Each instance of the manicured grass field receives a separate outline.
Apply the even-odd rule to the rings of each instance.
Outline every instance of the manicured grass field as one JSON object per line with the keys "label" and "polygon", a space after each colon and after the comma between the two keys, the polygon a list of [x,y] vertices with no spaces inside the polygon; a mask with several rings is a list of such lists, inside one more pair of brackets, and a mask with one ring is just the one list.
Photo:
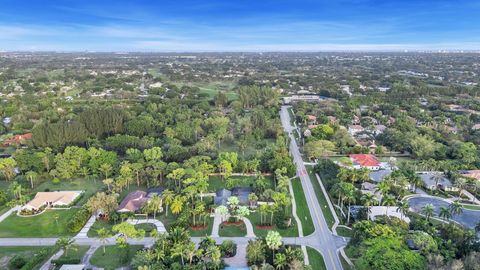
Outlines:
{"label": "manicured grass field", "polygon": [[328,205],[327,200],[314,173],[313,174],[311,166],[306,166],[311,181],[314,188],[314,191],[318,201],[322,209],[324,216],[329,227],[330,228],[332,227],[335,221],[332,213]]}
{"label": "manicured grass field", "polygon": [[[129,265],[133,257],[137,251],[144,247],[140,245],[130,245],[128,254],[126,259],[118,254],[125,254],[115,245],[111,246],[106,246],[106,251],[104,255],[103,251],[103,247],[99,247],[95,252],[91,258],[90,263],[95,266],[104,268],[106,270],[111,270]],[[120,261],[124,258],[124,262]]]}
{"label": "manicured grass field", "polygon": [[296,178],[291,180],[295,199],[296,203],[296,209],[297,215],[302,223],[302,227],[304,236],[312,234],[315,230],[308,206],[304,193],[300,180]]}
{"label": "manicured grass field", "polygon": [[[48,210],[38,216],[28,217],[19,217],[15,214],[10,215],[7,219],[0,223],[0,237],[20,237],[24,238],[31,237],[48,237],[71,236],[75,234],[68,231],[66,226],[68,222],[80,209],[73,208],[66,210]],[[58,215],[58,221],[55,221],[55,216]]]}
{"label": "manicured grass field", "polygon": [[[69,248],[67,256],[65,253],[58,259],[77,260],[80,262],[85,254],[89,248],[89,246],[78,246],[74,249],[70,249]],[[60,269],[61,267],[62,266],[58,266],[54,269]]]}
{"label": "manicured grass field", "polygon": [[[260,229],[255,226],[261,223],[261,219],[260,215],[258,211],[255,212],[251,212],[249,216],[247,217],[251,222],[253,226],[254,232],[257,237],[266,237],[268,233],[270,230],[274,230],[279,232],[281,236],[286,237],[295,237],[299,236],[298,232],[298,228],[295,220],[292,216],[292,224],[290,227],[286,229],[282,229],[275,227],[272,229],[264,228],[266,229]],[[267,215],[267,218],[270,219],[270,215]]]}
{"label": "manicured grass field", "polygon": [[344,227],[337,227],[336,230],[338,235],[341,236],[348,237],[352,237],[353,235],[353,231],[350,229],[348,229]]}
{"label": "manicured grass field", "polygon": [[[223,180],[222,181],[221,176],[215,176],[210,176],[209,179],[209,192],[215,192],[220,189],[225,188],[226,188],[226,181],[228,180]],[[253,184],[255,180],[255,176],[232,176],[228,179],[234,179],[240,181],[236,181],[238,187],[249,187]],[[270,176],[265,176],[266,181],[267,179],[267,184],[266,188],[273,188],[273,178]]]}
{"label": "manicured grass field", "polygon": [[309,265],[312,266],[312,269],[319,270],[325,270],[327,269],[325,265],[324,259],[323,257],[317,250],[310,247],[307,247],[307,252],[309,260]]}
{"label": "manicured grass field", "polygon": [[220,227],[219,232],[219,236],[224,237],[242,237],[246,236],[246,232],[247,234],[245,223],[244,225],[243,221],[241,225],[231,224],[225,225],[227,224],[221,224]]}

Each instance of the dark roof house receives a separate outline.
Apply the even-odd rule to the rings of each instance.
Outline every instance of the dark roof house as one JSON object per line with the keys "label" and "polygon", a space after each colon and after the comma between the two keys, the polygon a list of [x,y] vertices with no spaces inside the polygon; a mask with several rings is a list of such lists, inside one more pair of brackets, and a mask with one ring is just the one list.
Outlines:
{"label": "dark roof house", "polygon": [[122,201],[118,208],[117,207],[117,212],[134,212],[139,210],[148,199],[147,194],[146,192],[137,190],[128,194]]}

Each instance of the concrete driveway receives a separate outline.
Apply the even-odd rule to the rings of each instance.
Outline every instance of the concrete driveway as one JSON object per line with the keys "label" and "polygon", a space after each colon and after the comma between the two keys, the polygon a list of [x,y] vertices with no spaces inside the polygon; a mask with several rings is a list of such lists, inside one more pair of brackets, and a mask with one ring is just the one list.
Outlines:
{"label": "concrete driveway", "polygon": [[[434,210],[434,214],[437,218],[440,211],[440,207],[446,207],[448,208],[451,203],[441,198],[429,196],[418,196],[412,197],[407,199],[410,205],[411,210],[417,213],[421,213],[424,206],[429,203],[433,205]],[[464,208],[462,214],[456,215],[452,218],[455,221],[468,228],[473,229],[478,222],[480,222],[480,211],[476,210],[470,210]]]}

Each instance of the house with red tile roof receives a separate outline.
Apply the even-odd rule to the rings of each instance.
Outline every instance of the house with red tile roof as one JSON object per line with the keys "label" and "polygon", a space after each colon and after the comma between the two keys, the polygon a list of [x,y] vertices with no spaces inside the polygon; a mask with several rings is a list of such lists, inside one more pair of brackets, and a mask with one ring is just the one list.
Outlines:
{"label": "house with red tile roof", "polygon": [[354,168],[358,169],[363,168],[367,168],[371,170],[379,170],[381,166],[380,162],[378,160],[374,155],[368,154],[352,154],[349,156],[352,161]]}
{"label": "house with red tile roof", "polygon": [[128,194],[122,201],[118,208],[117,207],[117,212],[135,212],[141,209],[141,208],[144,204],[144,203],[148,201],[148,197],[146,192],[137,190]]}
{"label": "house with red tile roof", "polygon": [[7,147],[13,145],[19,145],[23,144],[27,141],[32,139],[33,134],[31,133],[24,133],[26,134],[21,134],[13,136],[13,137],[6,140],[2,142],[1,146],[3,147]]}

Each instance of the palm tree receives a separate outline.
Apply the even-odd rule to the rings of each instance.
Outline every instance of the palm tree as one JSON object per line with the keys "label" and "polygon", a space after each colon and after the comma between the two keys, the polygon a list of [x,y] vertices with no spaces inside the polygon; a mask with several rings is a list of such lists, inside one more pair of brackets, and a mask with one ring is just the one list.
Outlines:
{"label": "palm tree", "polygon": [[32,171],[28,171],[26,174],[26,176],[30,181],[32,190],[34,187],[34,182],[36,182],[38,175],[36,172]]}
{"label": "palm tree", "polygon": [[353,187],[348,189],[344,196],[344,201],[348,203],[347,223],[348,224],[349,224],[350,218],[350,211],[351,203],[354,203],[356,199],[355,194],[355,188]]}
{"label": "palm tree", "polygon": [[434,211],[433,205],[429,203],[422,207],[422,212],[426,217],[427,221],[429,221],[430,217],[433,215]]}
{"label": "palm tree", "polygon": [[378,184],[377,189],[382,193],[382,197],[380,201],[380,205],[382,203],[383,197],[384,197],[389,194],[387,193],[390,191],[391,187],[390,183],[388,181],[384,180]]}
{"label": "palm tree", "polygon": [[197,253],[196,252],[196,248],[194,243],[192,242],[190,242],[185,246],[184,253],[188,260],[190,265],[191,265],[194,257]]}
{"label": "palm tree", "polygon": [[342,197],[343,197],[344,191],[342,184],[344,182],[337,182],[337,183],[333,185],[332,190],[333,197],[334,196],[338,198],[337,205],[340,206],[340,202]]}
{"label": "palm tree", "polygon": [[463,178],[457,177],[455,182],[455,186],[459,189],[459,194],[461,195],[467,184],[467,181]]}
{"label": "palm tree", "polygon": [[108,243],[109,239],[112,235],[111,235],[110,231],[105,228],[101,228],[97,230],[98,237],[101,243],[102,243],[103,249],[103,254],[105,254],[106,250],[106,244]]}
{"label": "palm tree", "polygon": [[272,259],[274,258],[275,250],[278,250],[282,244],[282,238],[278,232],[276,231],[269,231],[265,239],[267,245],[272,251]]}
{"label": "palm tree", "polygon": [[105,178],[103,179],[108,179],[108,178],[110,174],[113,170],[113,168],[111,164],[105,163],[101,165],[99,169],[103,174]]}
{"label": "palm tree", "polygon": [[287,266],[287,262],[286,255],[281,253],[277,253],[279,254],[276,254],[274,260],[274,264],[276,265],[276,269],[279,270],[283,270]]}
{"label": "palm tree", "polygon": [[168,210],[169,204],[170,206],[173,201],[175,196],[175,194],[172,190],[166,189],[165,189],[162,194],[163,201],[164,201],[166,206],[165,209],[165,213],[167,217],[168,215]]}
{"label": "palm tree", "polygon": [[358,175],[359,179],[363,182],[361,183],[368,181],[370,178],[370,174],[369,174],[370,172],[368,168],[361,168],[358,173]]}
{"label": "palm tree", "polygon": [[150,209],[153,213],[153,216],[155,220],[156,218],[156,213],[159,212],[162,207],[163,201],[161,197],[157,194],[153,194],[153,195],[148,202],[147,207],[148,205],[149,211]]}
{"label": "palm tree", "polygon": [[432,174],[431,179],[433,179],[435,182],[435,190],[438,189],[439,182],[443,179],[443,175],[441,173],[437,172],[436,172]]}
{"label": "palm tree", "polygon": [[349,178],[350,174],[350,170],[346,169],[342,167],[341,167],[338,172],[337,177],[340,181],[347,181],[350,177]]}
{"label": "palm tree", "polygon": [[114,182],[112,178],[107,178],[103,180],[103,183],[106,185],[109,192],[111,191],[111,187],[113,183]]}
{"label": "palm tree", "polygon": [[450,204],[449,209],[450,207],[450,211],[452,215],[452,216],[459,215],[462,213],[463,213],[463,208],[459,201],[457,200]]}
{"label": "palm tree", "polygon": [[76,249],[75,244],[75,240],[72,238],[64,237],[60,237],[56,242],[56,246],[63,250],[66,256],[68,256],[68,250],[71,249]]}
{"label": "palm tree", "polygon": [[423,185],[422,184],[423,182],[421,178],[416,174],[413,175],[408,179],[410,184],[412,185],[412,191],[415,192],[417,186]]}
{"label": "palm tree", "polygon": [[174,197],[173,202],[172,202],[170,207],[173,214],[179,214],[183,209],[185,201],[185,197],[181,196],[182,195],[178,195]]}
{"label": "palm tree", "polygon": [[407,213],[408,213],[410,206],[408,202],[409,201],[399,201],[397,205],[397,212],[400,212],[402,220]]}
{"label": "palm tree", "polygon": [[184,264],[184,257],[186,245],[182,242],[179,242],[174,244],[171,250],[171,256],[175,258],[176,257],[180,256],[181,258],[182,267]]}
{"label": "palm tree", "polygon": [[449,220],[452,216],[451,212],[450,211],[447,207],[440,207],[439,216],[440,217],[444,220]]}
{"label": "palm tree", "polygon": [[367,216],[367,220],[369,220],[369,214],[371,211],[371,206],[375,204],[376,203],[376,199],[374,195],[370,193],[366,193],[362,195],[361,200],[362,201],[364,206],[367,207],[367,212],[368,212]]}
{"label": "palm tree", "polygon": [[383,199],[382,204],[384,206],[386,206],[386,211],[385,215],[388,216],[388,211],[390,206],[394,206],[395,204],[395,200],[394,196],[387,194],[386,194]]}

